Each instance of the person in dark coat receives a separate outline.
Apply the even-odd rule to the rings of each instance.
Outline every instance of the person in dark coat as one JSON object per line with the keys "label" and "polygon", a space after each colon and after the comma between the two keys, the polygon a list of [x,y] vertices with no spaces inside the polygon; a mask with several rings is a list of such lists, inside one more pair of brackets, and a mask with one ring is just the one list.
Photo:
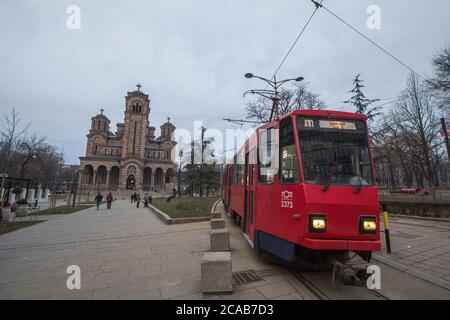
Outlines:
{"label": "person in dark coat", "polygon": [[135,200],[137,203],[136,207],[139,208],[140,203],[141,199],[139,194],[137,194]]}
{"label": "person in dark coat", "polygon": [[103,197],[100,192],[99,192],[95,198],[97,209],[98,211],[100,206],[100,205],[103,199]]}

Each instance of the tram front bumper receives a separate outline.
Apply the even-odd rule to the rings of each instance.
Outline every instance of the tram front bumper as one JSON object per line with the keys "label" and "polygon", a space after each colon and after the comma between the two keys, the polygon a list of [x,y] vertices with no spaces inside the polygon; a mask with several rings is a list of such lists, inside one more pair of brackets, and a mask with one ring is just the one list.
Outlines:
{"label": "tram front bumper", "polygon": [[302,245],[310,249],[317,250],[340,250],[363,251],[381,251],[381,241],[373,240],[346,240],[324,239],[319,239],[303,238]]}

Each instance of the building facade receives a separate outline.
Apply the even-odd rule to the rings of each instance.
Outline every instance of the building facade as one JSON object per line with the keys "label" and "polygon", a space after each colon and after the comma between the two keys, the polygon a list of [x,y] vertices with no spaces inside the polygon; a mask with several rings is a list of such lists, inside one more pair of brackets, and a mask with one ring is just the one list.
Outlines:
{"label": "building facade", "polygon": [[160,127],[161,131],[159,137],[155,137],[155,127],[150,126],[149,119],[151,109],[149,96],[140,90],[141,86],[137,85],[138,89],[127,93],[125,101],[124,123],[117,123],[116,133],[110,132],[110,120],[103,114],[103,110],[91,119],[91,128],[87,136],[86,156],[80,158],[80,168],[79,187],[81,192],[90,193],[110,191],[117,193],[128,191],[163,192],[170,192],[176,186],[176,165],[172,160],[171,155],[176,143],[172,139],[172,134],[176,128],[169,120]]}

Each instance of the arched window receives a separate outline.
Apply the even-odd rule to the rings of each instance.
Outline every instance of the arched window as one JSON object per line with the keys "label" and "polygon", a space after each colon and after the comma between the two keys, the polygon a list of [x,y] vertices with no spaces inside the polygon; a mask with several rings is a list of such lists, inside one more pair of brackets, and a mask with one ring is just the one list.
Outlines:
{"label": "arched window", "polygon": [[132,108],[132,112],[135,113],[140,113],[142,109],[141,105],[140,104],[136,102],[137,103],[133,104]]}

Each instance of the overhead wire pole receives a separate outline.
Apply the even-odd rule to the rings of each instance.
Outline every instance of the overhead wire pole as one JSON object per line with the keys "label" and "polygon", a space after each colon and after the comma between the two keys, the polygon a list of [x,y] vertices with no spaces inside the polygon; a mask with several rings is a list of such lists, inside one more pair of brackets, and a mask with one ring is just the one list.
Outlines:
{"label": "overhead wire pole", "polygon": [[450,150],[449,135],[446,124],[445,118],[441,118],[442,132],[444,136],[444,139],[446,147],[448,159],[449,164],[450,162]]}
{"label": "overhead wire pole", "polygon": [[259,121],[255,121],[247,120],[237,119],[223,118],[224,121],[232,122],[238,124],[243,123],[247,123],[260,124],[265,122]]}

